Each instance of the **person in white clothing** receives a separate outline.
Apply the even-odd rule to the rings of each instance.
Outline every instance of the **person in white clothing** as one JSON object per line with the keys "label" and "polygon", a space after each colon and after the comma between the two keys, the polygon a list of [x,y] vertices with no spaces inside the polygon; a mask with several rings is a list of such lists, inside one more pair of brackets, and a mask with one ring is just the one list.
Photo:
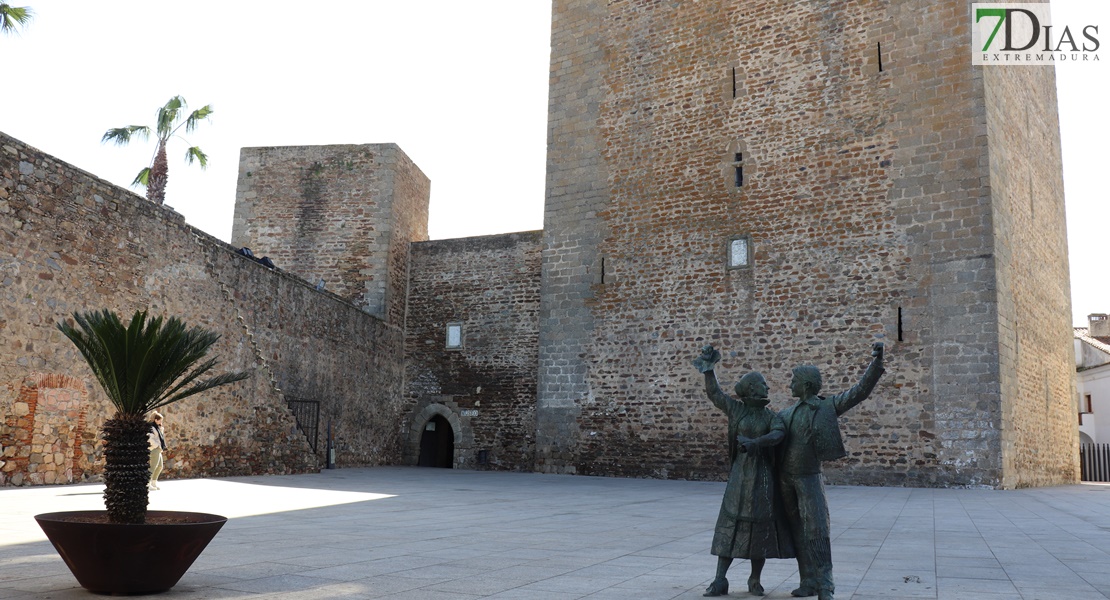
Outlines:
{"label": "person in white clothing", "polygon": [[158,478],[163,469],[163,459],[162,455],[166,447],[163,424],[163,415],[155,410],[152,415],[148,437],[150,453],[150,480],[148,484],[148,490],[156,490],[160,489],[158,485]]}

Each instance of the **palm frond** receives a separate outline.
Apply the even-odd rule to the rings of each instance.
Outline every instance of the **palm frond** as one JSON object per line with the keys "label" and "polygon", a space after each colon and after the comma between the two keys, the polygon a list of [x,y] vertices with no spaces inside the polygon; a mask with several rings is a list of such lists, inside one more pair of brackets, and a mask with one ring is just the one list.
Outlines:
{"label": "palm frond", "polygon": [[216,363],[216,359],[211,359],[200,365],[184,376],[171,388],[167,390],[162,394],[162,398],[168,398],[185,388],[192,383],[205,374],[214,367]]}
{"label": "palm frond", "polygon": [[120,340],[118,333],[124,328],[115,314],[105,310],[101,312],[76,313],[72,316],[79,329],[64,322],[57,324],[58,329],[72,341],[84,357],[97,380],[117,410],[122,411],[119,401],[126,393],[121,387],[113,361],[118,349]]}
{"label": "palm frond", "polygon": [[5,3],[0,3],[0,33],[7,34],[17,32],[17,26],[22,26],[27,24],[33,17],[33,11],[28,7],[15,7]]}
{"label": "palm frond", "polygon": [[199,147],[193,146],[188,149],[186,155],[186,162],[191,165],[195,161],[199,162],[202,169],[207,167],[208,157]]}
{"label": "palm frond", "polygon": [[62,322],[57,326],[78,348],[119,414],[130,416],[141,416],[154,409],[215,387],[247,378],[250,372],[227,373],[196,383],[200,376],[210,371],[216,364],[214,358],[201,362],[220,335],[200,327],[187,328],[177,317],[147,319],[146,311],[137,311],[126,326],[111,311],[103,310],[99,312],[75,313],[73,317],[78,327]]}
{"label": "palm frond", "polygon": [[[67,323],[59,323],[58,327],[77,347],[90,367],[101,386],[110,399],[121,397],[121,392],[113,370],[107,367],[111,365],[111,353],[109,349],[115,342],[109,334],[114,330],[122,327],[115,314],[106,311],[102,313],[73,314],[73,317],[80,329],[76,329]],[[114,323],[105,326],[104,322],[113,320]]]}
{"label": "palm frond", "polygon": [[229,383],[235,382],[249,378],[252,374],[249,372],[240,372],[223,374],[201,382],[172,396],[166,398],[153,406],[152,409],[176,402],[180,400],[204,391]]}
{"label": "palm frond", "polygon": [[127,145],[131,140],[132,136],[136,136],[145,140],[149,138],[150,128],[146,126],[131,125],[126,127],[109,129],[102,137],[102,143],[109,142],[113,142],[117,145]]}
{"label": "palm frond", "polygon": [[134,186],[142,185],[143,187],[149,186],[149,181],[151,170],[150,166],[141,170],[137,175],[133,181],[131,185]]}
{"label": "palm frond", "polygon": [[164,139],[168,138],[172,134],[173,128],[173,124],[177,121],[180,110],[186,106],[185,100],[182,96],[178,95],[171,98],[164,106],[159,108],[157,112],[156,126],[159,136]]}
{"label": "palm frond", "polygon": [[214,111],[213,106],[210,104],[192,112],[186,120],[185,125],[186,132],[192,132],[196,127],[199,121],[203,120],[210,116]]}

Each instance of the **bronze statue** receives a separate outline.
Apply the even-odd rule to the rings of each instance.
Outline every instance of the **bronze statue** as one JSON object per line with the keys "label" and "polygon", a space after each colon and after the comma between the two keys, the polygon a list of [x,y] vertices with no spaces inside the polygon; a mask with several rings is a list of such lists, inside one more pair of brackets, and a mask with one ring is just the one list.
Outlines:
{"label": "bronze statue", "polygon": [[883,373],[883,343],[874,343],[871,362],[859,383],[847,392],[826,398],[817,395],[821,388],[821,376],[816,367],[807,365],[794,368],[790,386],[792,394],[799,400],[779,414],[786,427],[786,438],[779,448],[778,473],[783,502],[797,552],[800,586],[792,592],[793,596],[800,597],[817,595],[820,600],[834,600],[832,569],[829,514],[821,473],[821,462],[840,458],[846,455],[837,418],[867,398]]}
{"label": "bronze statue", "polygon": [[736,393],[742,402],[738,402],[721,391],[713,369],[722,356],[708,344],[694,364],[704,374],[706,393],[715,406],[728,414],[729,453],[731,468],[714,533],[711,552],[718,557],[716,576],[704,596],[719,596],[728,594],[727,570],[735,558],[750,559],[751,574],[748,580],[748,591],[755,595],[763,595],[760,576],[767,558],[793,558],[794,554],[791,537],[777,495],[773,466],[774,446],[785,438],[785,423],[768,407],[768,386],[763,376],[757,372],[745,374],[735,386]]}

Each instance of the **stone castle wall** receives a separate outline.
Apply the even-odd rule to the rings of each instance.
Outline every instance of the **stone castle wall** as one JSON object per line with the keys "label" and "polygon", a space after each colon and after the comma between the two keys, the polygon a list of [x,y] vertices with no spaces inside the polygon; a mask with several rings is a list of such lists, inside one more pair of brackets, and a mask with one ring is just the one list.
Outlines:
{"label": "stone castle wall", "polygon": [[588,0],[555,1],[553,5],[552,56],[549,88],[548,159],[543,237],[543,268],[541,279],[540,335],[537,397],[536,468],[539,472],[576,473],[582,432],[578,422],[584,402],[592,396],[584,354],[590,351],[589,340],[595,330],[595,317],[588,304],[595,296],[594,276],[600,269],[599,243],[608,222],[597,218],[609,201],[608,177],[602,147],[605,141],[590,130],[598,124],[605,93],[606,52],[602,35],[607,16],[605,4]]}
{"label": "stone castle wall", "polygon": [[[718,372],[726,389],[746,371],[762,370],[772,388],[772,409],[788,407],[790,368],[808,362],[822,369],[826,394],[846,390],[863,372],[873,340],[887,344],[887,372],[871,398],[841,419],[849,456],[825,467],[831,483],[1011,487],[1073,483],[1078,477],[1067,258],[1054,82],[1050,67],[973,67],[969,61],[970,19],[966,2],[718,2],[637,3],[624,0],[554,0],[544,231],[426,242],[429,181],[395,144],[243,149],[232,240],[313,283],[264,268],[157,207],[11,139],[0,136],[0,291],[10,311],[0,316],[0,483],[54,483],[96,476],[100,449],[94,433],[108,412],[72,349],[51,326],[74,310],[148,306],[224,332],[219,351],[231,368],[257,367],[255,379],[166,410],[177,475],[292,472],[313,468],[323,459],[323,439],[314,459],[283,401],[293,398],[321,401],[321,430],[333,423],[340,465],[416,463],[423,426],[434,416],[444,416],[455,430],[455,467],[711,480],[727,473],[726,419],[709,404],[691,360],[710,342],[725,355]],[[445,326],[463,324],[463,348],[445,349]],[[729,265],[729,247],[745,243],[749,263]]]}
{"label": "stone castle wall", "polygon": [[[996,274],[990,188],[984,184],[989,141],[986,136],[981,72],[962,50],[970,46],[970,23],[966,4],[912,2],[886,8],[876,2],[859,7],[871,19],[867,49],[872,58],[883,48],[883,72],[873,64],[870,71],[878,78],[882,111],[874,114],[874,126],[891,140],[890,166],[884,174],[887,191],[885,227],[901,245],[896,309],[900,309],[903,342],[891,349],[903,380],[887,376],[903,400],[893,405],[883,402],[890,388],[879,390],[877,419],[909,421],[910,426],[901,431],[886,431],[874,436],[867,421],[857,421],[858,438],[872,438],[861,446],[896,452],[903,448],[914,453],[917,460],[897,467],[931,485],[1001,485],[1000,404],[997,323]],[[881,471],[862,478],[855,474],[847,480],[881,483]],[[849,115],[855,108],[850,102],[839,109]]]}
{"label": "stone castle wall", "polygon": [[[545,471],[702,479],[725,474],[724,418],[709,405],[690,361],[705,342],[723,350],[722,378],[734,380],[748,370],[761,370],[771,384],[773,409],[789,405],[789,368],[809,362],[822,368],[827,394],[845,390],[862,374],[871,341],[887,342],[888,371],[872,398],[841,419],[850,456],[826,468],[832,482],[895,485],[1023,485],[1075,482],[1072,434],[1056,421],[1073,412],[1069,384],[1073,365],[1062,342],[1020,364],[1007,360],[999,332],[1010,326],[1031,337],[1041,315],[1067,321],[1067,263],[1061,249],[1062,199],[1055,191],[1060,171],[1059,153],[1040,157],[1049,233],[1038,235],[1033,221],[998,222],[1007,200],[995,182],[1015,159],[996,128],[988,127],[988,108],[1009,118],[1013,107],[996,110],[979,67],[970,66],[968,4],[959,2],[751,3],[645,3],[555,0],[538,396],[537,468]],[[1031,393],[1033,364],[1040,365],[1039,407],[1054,425],[1039,437],[1020,432],[1037,422],[1019,399]],[[1028,262],[1007,253],[1005,245],[1023,235],[1047,247]],[[727,246],[736,238],[749,240],[750,267],[727,268]],[[1024,312],[1015,324],[1008,304],[1027,292],[1023,283],[1048,290]],[[1055,124],[1055,99],[1043,95],[1028,107],[1046,127]],[[1018,263],[1032,278],[1013,278]],[[1042,343],[1059,337],[1054,326]]]}
{"label": "stone castle wall", "polygon": [[1003,402],[1001,409],[1003,484],[1006,488],[1069,484],[1079,479],[1077,414],[1073,333],[1070,320],[1070,283],[1064,270],[1051,267],[1068,263],[1059,127],[1057,122],[1055,72],[1049,67],[984,69],[988,138],[999,142],[992,143],[989,162],[998,271],[1000,373]]}
{"label": "stone castle wall", "polygon": [[395,148],[386,167],[392,178],[392,190],[391,212],[384,222],[390,233],[386,268],[388,280],[386,303],[388,307],[387,321],[404,327],[409,294],[410,266],[410,253],[413,243],[428,240],[428,228],[430,189],[430,181],[400,148]]}
{"label": "stone castle wall", "polygon": [[321,421],[334,420],[342,464],[380,464],[397,462],[402,336],[399,328],[368,317],[359,309],[292,276],[272,271],[233,252],[232,248],[185,224],[181,216],[49,156],[17,140],[0,134],[0,296],[5,307],[0,323],[0,484],[15,485],[74,482],[96,477],[102,465],[102,447],[96,432],[112,410],[76,350],[53,326],[74,312],[110,308],[128,317],[135,309],[182,317],[188,324],[209,327],[223,336],[213,351],[227,370],[252,369],[255,377],[166,407],[169,477],[306,472],[321,465],[323,443],[315,456],[285,402],[284,392],[322,401]]}
{"label": "stone castle wall", "polygon": [[[427,420],[427,406],[437,404],[456,415],[462,431],[455,432],[463,447],[456,443],[456,464],[463,467],[530,471],[534,465],[536,382],[541,232],[533,232],[414,243],[413,247],[405,346],[407,431],[412,431],[406,463],[416,464],[420,435]],[[447,349],[445,335],[447,323],[462,323],[463,343],[460,349]],[[486,450],[487,464],[478,464],[478,452]]]}
{"label": "stone castle wall", "polygon": [[242,148],[231,244],[249,247],[258,256],[268,255],[278,266],[314,283],[322,279],[327,289],[393,324],[403,324],[409,242],[427,240],[427,217],[430,182],[396,144],[367,144],[290,147]]}

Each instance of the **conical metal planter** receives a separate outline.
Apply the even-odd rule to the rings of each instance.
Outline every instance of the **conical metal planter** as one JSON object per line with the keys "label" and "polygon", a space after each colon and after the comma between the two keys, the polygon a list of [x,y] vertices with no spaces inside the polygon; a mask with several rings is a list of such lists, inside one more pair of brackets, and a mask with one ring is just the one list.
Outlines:
{"label": "conical metal planter", "polygon": [[130,595],[157,593],[168,590],[176,584],[228,519],[214,514],[170,511],[147,511],[148,523],[140,525],[111,523],[106,522],[105,511],[70,511],[35,515],[36,520],[82,587],[96,593]]}

